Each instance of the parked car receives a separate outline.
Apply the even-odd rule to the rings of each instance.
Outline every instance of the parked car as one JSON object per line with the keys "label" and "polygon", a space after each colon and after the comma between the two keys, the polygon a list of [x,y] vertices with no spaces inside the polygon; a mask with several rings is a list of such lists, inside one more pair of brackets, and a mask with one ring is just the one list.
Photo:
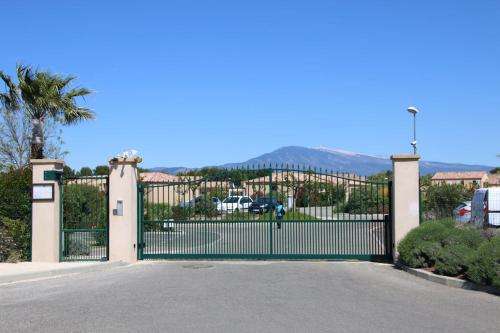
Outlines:
{"label": "parked car", "polygon": [[273,198],[265,197],[259,197],[250,205],[249,210],[249,211],[254,213],[263,214],[269,212],[269,210],[274,210],[277,205],[277,199]]}
{"label": "parked car", "polygon": [[[193,199],[190,200],[185,202],[184,202],[179,205],[179,207],[184,208],[190,207],[193,206]],[[212,202],[213,202],[216,207],[221,203],[220,199],[216,197],[211,197]],[[204,196],[199,196],[194,199],[194,203],[195,205],[201,202],[204,198]]]}
{"label": "parked car", "polygon": [[470,201],[464,201],[453,210],[453,217],[456,222],[463,223],[469,223],[471,218],[471,206],[472,202]]}
{"label": "parked car", "polygon": [[481,227],[485,226],[489,226],[500,227],[500,188],[480,188],[474,192],[471,207],[472,212],[471,215],[471,223]]}
{"label": "parked car", "polygon": [[253,201],[249,196],[230,196],[226,198],[221,202],[221,203],[217,205],[217,210],[220,212],[232,212],[248,210]]}

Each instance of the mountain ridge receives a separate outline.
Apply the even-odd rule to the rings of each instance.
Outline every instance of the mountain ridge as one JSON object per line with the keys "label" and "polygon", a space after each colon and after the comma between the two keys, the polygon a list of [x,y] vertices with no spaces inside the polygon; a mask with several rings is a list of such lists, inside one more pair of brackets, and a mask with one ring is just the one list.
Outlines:
{"label": "mountain ridge", "polygon": [[[368,175],[392,169],[392,161],[387,157],[357,153],[341,149],[333,149],[325,147],[312,148],[297,146],[285,146],[242,162],[229,163],[213,166],[223,168],[252,167],[271,165],[288,165],[288,167],[308,167],[325,170],[344,172],[353,172],[360,175]],[[457,172],[464,171],[488,171],[494,168],[492,166],[480,165],[472,165],[460,163],[450,163],[430,161],[420,161],[420,171],[422,175],[425,175],[437,172],[453,171]],[[156,167],[149,170],[164,172],[172,174],[198,168],[178,167]]]}

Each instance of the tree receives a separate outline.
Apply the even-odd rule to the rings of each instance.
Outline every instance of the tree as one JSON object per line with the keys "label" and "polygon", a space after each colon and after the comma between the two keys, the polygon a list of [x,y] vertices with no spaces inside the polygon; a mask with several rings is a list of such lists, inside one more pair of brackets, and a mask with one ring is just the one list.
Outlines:
{"label": "tree", "polygon": [[109,166],[105,165],[98,165],[100,166],[96,166],[93,173],[95,174],[93,175],[109,175],[109,170],[110,172]]}
{"label": "tree", "polygon": [[500,173],[500,167],[497,167],[495,168],[491,170],[490,169],[490,173],[494,174],[499,173]]}
{"label": "tree", "polygon": [[67,126],[83,120],[94,119],[94,113],[88,109],[78,106],[75,98],[88,96],[92,92],[85,88],[70,88],[69,86],[77,78],[70,76],[67,77],[42,71],[34,70],[29,66],[17,65],[16,70],[18,83],[16,85],[11,77],[0,70],[0,78],[4,83],[6,87],[6,92],[0,92],[0,103],[8,112],[23,112],[31,123],[31,158],[39,159],[44,158],[44,128],[49,119]]}
{"label": "tree", "polygon": [[92,169],[88,167],[82,167],[78,173],[77,171],[77,176],[92,176],[93,174]]}
{"label": "tree", "polygon": [[63,168],[63,176],[66,178],[71,178],[75,177],[75,171],[70,167],[66,165],[64,165]]}
{"label": "tree", "polygon": [[[12,169],[17,170],[28,166],[30,158],[30,133],[31,125],[29,120],[24,113],[16,112],[10,112],[1,107],[0,112],[0,170],[8,170]],[[47,157],[57,159],[63,158],[68,153],[61,148],[64,144],[61,138],[60,132],[53,120],[49,120],[44,128],[44,142],[46,142],[46,153]]]}

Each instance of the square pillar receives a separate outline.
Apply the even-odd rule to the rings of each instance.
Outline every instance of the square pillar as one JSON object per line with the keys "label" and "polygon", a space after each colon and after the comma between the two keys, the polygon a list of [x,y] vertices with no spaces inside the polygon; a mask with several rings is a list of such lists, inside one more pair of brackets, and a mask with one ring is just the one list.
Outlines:
{"label": "square pillar", "polygon": [[32,262],[60,262],[60,213],[61,203],[59,181],[53,177],[44,177],[45,171],[57,171],[62,172],[64,161],[60,160],[42,159],[31,159],[32,171],[32,184],[51,184],[53,187],[53,199],[41,200],[33,200],[32,205]]}
{"label": "square pillar", "polygon": [[393,170],[392,207],[392,235],[393,239],[392,248],[393,258],[395,262],[399,255],[397,252],[397,246],[400,240],[404,238],[409,231],[419,226],[420,207],[419,206],[419,162],[420,156],[416,155],[391,155]]}
{"label": "square pillar", "polygon": [[138,223],[137,218],[137,183],[138,179],[136,159],[130,158],[115,158],[110,160],[109,191],[109,261],[116,261],[133,262],[137,261],[137,227]]}

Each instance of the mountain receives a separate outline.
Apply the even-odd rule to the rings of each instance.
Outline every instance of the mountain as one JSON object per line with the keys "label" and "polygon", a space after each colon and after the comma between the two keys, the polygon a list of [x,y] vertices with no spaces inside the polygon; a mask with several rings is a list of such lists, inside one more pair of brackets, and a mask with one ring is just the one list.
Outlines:
{"label": "mountain", "polygon": [[180,172],[184,172],[190,169],[191,168],[181,167],[156,167],[152,168],[149,168],[147,169],[153,172],[161,172],[169,174],[174,175]]}
{"label": "mountain", "polygon": [[[392,168],[391,160],[387,157],[362,154],[347,151],[338,149],[330,149],[322,147],[318,148],[311,148],[296,146],[289,146],[280,148],[276,150],[248,160],[244,162],[224,164],[218,167],[228,168],[252,166],[277,165],[285,165],[297,167],[306,167],[343,172],[353,172],[359,175],[368,175],[387,170]],[[453,163],[447,163],[427,161],[420,161],[420,170],[422,175],[443,171],[489,171],[494,167],[481,165],[472,165]],[[172,174],[188,169],[179,167],[177,168],[153,168],[150,170],[166,172]]]}

